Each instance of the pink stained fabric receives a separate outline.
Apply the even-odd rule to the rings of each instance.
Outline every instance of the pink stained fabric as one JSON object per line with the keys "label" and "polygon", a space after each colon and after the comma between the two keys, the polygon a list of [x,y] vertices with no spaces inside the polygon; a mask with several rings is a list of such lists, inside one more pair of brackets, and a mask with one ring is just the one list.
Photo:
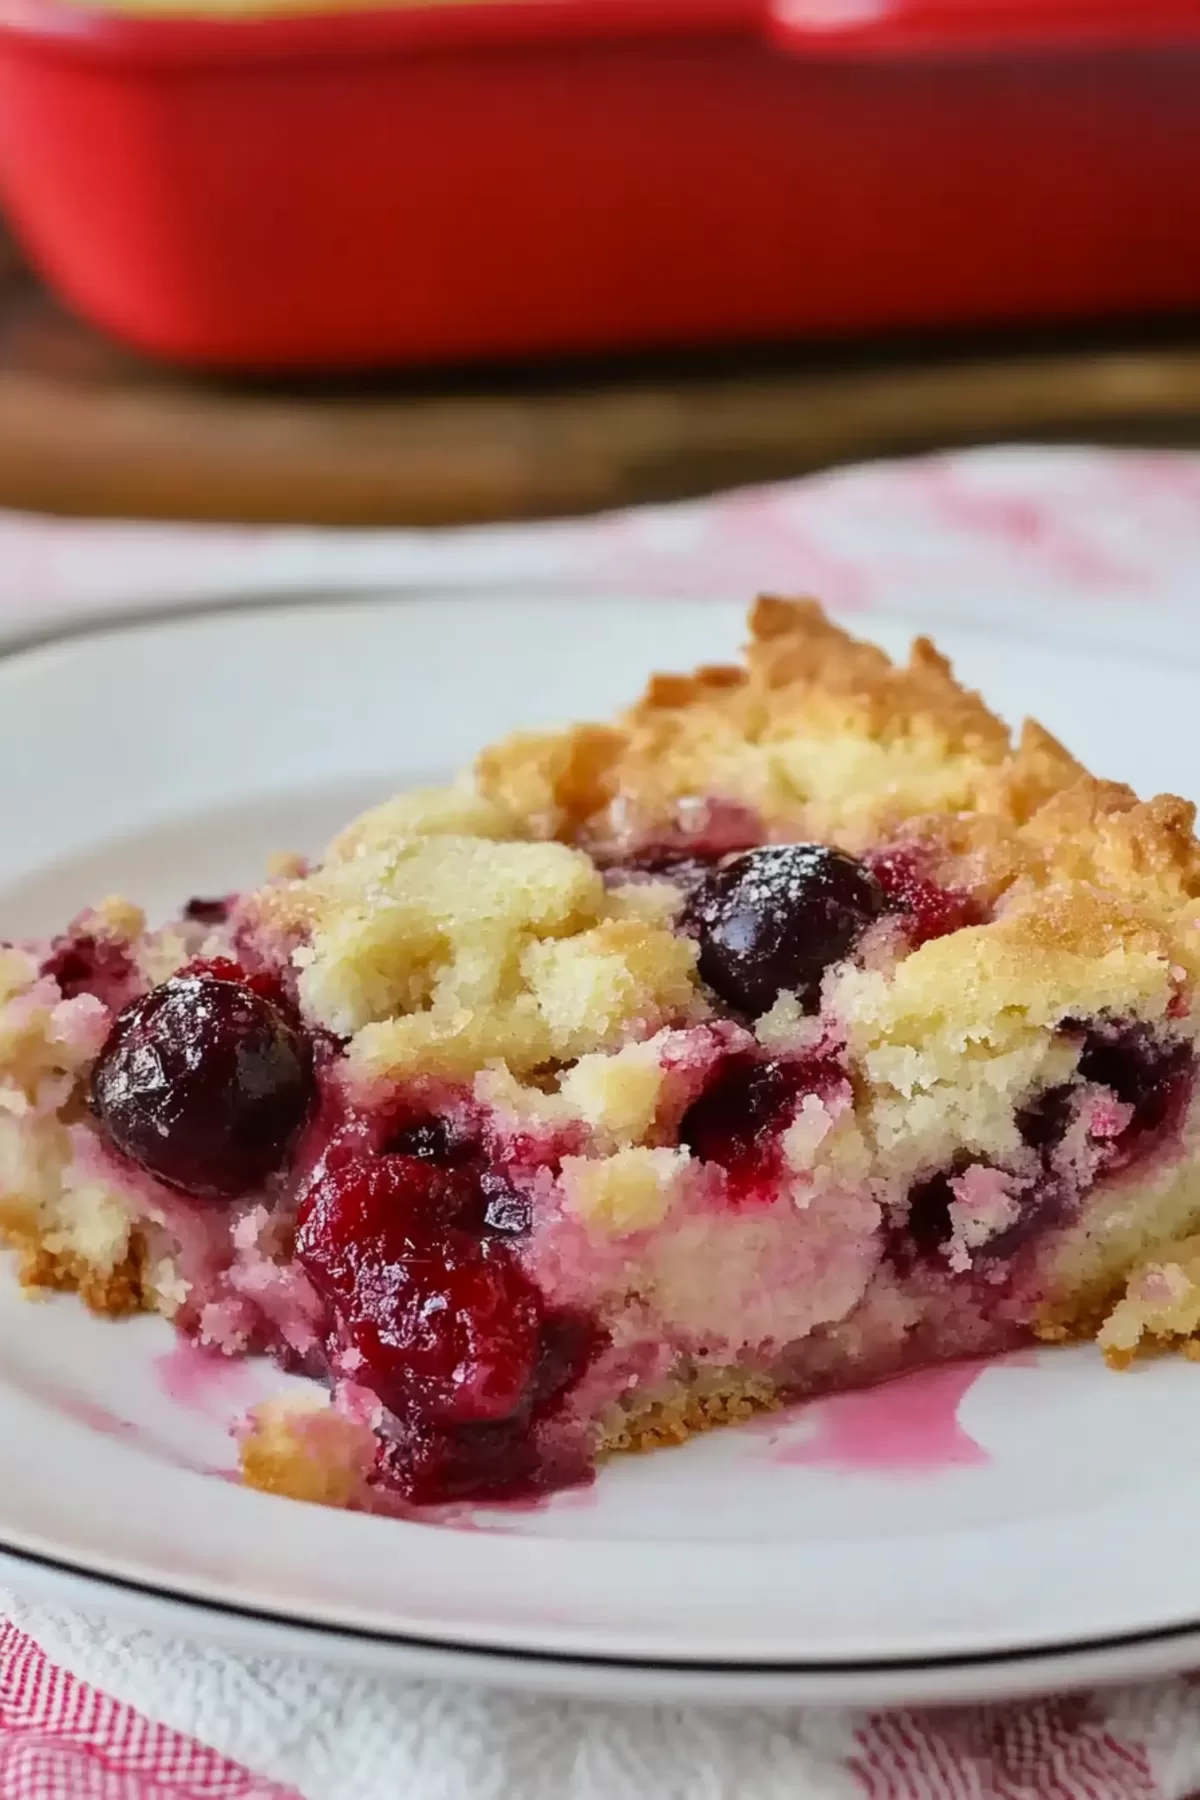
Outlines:
{"label": "pink stained fabric", "polygon": [[11,1624],[0,1624],[0,1793],[4,1800],[300,1800],[295,1791],[261,1779],[201,1744],[175,1732],[110,1699],[52,1664],[30,1637]]}

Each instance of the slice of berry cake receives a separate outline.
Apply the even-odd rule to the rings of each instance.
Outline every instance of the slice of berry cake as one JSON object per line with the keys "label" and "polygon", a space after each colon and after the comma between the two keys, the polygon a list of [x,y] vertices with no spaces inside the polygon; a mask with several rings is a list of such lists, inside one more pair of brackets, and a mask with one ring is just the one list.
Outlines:
{"label": "slice of berry cake", "polygon": [[587,1478],[606,1453],[661,1444],[797,1397],[1030,1340],[1095,1334],[1117,1364],[1146,1342],[1189,1344],[1200,1317],[1200,1183],[1195,1096],[1200,869],[1191,805],[1094,780],[1037,725],[1017,743],[924,640],[903,669],[831,625],[813,604],[762,600],[745,665],[661,678],[617,724],[513,738],[484,753],[468,781],[402,796],[353,823],[314,868],[292,865],[255,892],[190,905],[159,931],[125,902],[107,901],[50,943],[0,951],[0,1216],[30,1286],[73,1287],[100,1312],[158,1309],[193,1339],[232,1354],[262,1352],[320,1382],[313,1403],[261,1407],[243,1432],[244,1471],[256,1485],[351,1505],[386,1506],[530,1494]]}

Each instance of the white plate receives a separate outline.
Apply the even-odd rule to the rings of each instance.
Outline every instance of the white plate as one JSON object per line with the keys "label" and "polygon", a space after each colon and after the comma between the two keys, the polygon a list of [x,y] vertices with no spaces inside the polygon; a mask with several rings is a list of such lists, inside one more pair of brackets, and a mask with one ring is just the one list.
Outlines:
{"label": "white plate", "polygon": [[[1088,1349],[1052,1352],[811,1407],[791,1418],[609,1466],[591,1492],[561,1495],[540,1509],[476,1512],[468,1529],[349,1516],[266,1497],[217,1478],[233,1466],[228,1421],[280,1378],[258,1367],[199,1378],[161,1321],[95,1322],[71,1299],[28,1305],[8,1277],[0,1288],[0,1541],[6,1578],[83,1604],[124,1605],[162,1626],[264,1649],[298,1649],[383,1666],[609,1694],[875,1702],[999,1693],[1176,1667],[1200,1659],[1200,1562],[1194,1552],[1200,1492],[1200,1367],[1168,1359],[1118,1378]],[[186,896],[255,881],[270,849],[315,847],[351,810],[400,784],[443,776],[506,727],[608,713],[650,670],[729,656],[741,635],[740,607],[672,602],[524,601],[465,597],[261,606],[74,635],[0,660],[0,759],[11,798],[0,845],[0,934],[35,932],[116,887],[163,914]],[[1009,717],[1033,710],[1098,769],[1148,788],[1200,789],[1194,670],[1179,659],[943,628],[941,641]],[[865,625],[895,650],[911,633],[893,620]]]}

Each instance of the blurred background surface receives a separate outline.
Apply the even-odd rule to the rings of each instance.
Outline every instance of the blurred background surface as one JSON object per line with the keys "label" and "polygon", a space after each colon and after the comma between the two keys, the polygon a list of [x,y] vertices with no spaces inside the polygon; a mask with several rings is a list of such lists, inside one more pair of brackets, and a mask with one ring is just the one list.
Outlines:
{"label": "blurred background surface", "polygon": [[0,5],[0,190],[14,230],[0,245],[0,504],[65,512],[258,521],[432,524],[562,514],[688,496],[869,457],[1005,439],[1195,444],[1200,418],[1200,0],[454,0],[353,7],[5,0]]}

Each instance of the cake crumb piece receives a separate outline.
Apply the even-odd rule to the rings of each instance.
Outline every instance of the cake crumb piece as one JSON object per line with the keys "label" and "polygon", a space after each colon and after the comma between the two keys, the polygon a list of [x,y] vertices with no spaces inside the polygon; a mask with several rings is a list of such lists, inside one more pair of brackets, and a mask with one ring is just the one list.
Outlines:
{"label": "cake crumb piece", "polygon": [[614,1147],[641,1143],[655,1124],[665,1077],[661,1059],[663,1041],[661,1037],[642,1043],[628,1044],[614,1054],[591,1054],[581,1057],[562,1079],[561,1093],[594,1130],[610,1139]]}
{"label": "cake crumb piece", "polygon": [[628,1147],[604,1158],[563,1157],[562,1176],[566,1206],[571,1213],[603,1234],[618,1237],[657,1227],[666,1217],[672,1205],[679,1176],[690,1159],[686,1150]]}
{"label": "cake crumb piece", "polygon": [[8,1240],[19,1251],[18,1281],[27,1292],[76,1291],[84,1305],[95,1315],[115,1319],[153,1309],[146,1284],[146,1261],[144,1245],[136,1233],[130,1240],[125,1255],[110,1268],[69,1251],[52,1249],[46,1241],[21,1237],[16,1231],[4,1230]]}
{"label": "cake crumb piece", "polygon": [[252,1409],[239,1437],[239,1455],[244,1483],[259,1491],[341,1508],[349,1508],[363,1498],[375,1451],[375,1438],[369,1427],[335,1412],[325,1396],[274,1396]]}
{"label": "cake crumb piece", "polygon": [[1116,1369],[1128,1366],[1140,1352],[1181,1345],[1192,1359],[1200,1358],[1200,1236],[1192,1236],[1164,1249],[1156,1258],[1137,1267],[1127,1282],[1124,1296],[1112,1309],[1098,1333],[1098,1342],[1108,1364]]}

